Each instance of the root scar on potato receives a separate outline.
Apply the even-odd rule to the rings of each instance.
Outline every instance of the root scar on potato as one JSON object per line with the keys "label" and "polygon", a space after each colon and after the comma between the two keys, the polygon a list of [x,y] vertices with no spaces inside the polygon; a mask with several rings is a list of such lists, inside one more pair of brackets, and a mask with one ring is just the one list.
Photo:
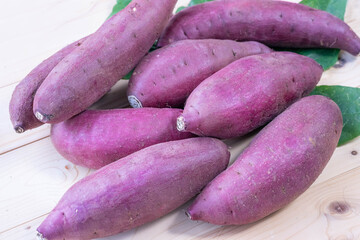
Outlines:
{"label": "root scar on potato", "polygon": [[129,95],[131,96],[128,96],[128,100],[131,106],[131,107],[136,108],[141,108],[143,107],[141,102],[140,101],[136,96],[133,95]]}

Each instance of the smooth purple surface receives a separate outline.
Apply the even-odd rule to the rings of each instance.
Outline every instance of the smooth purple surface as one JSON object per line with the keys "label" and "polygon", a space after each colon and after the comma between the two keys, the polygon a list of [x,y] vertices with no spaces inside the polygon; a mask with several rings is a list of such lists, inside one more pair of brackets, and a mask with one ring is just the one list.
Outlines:
{"label": "smooth purple surface", "polygon": [[323,71],[322,67],[311,58],[288,52],[274,52],[265,54],[250,56],[237,60],[214,74],[205,80],[192,92],[187,100],[182,116],[185,121],[185,130],[201,136],[211,136],[221,138],[229,138],[244,135],[268,122],[283,111],[291,104],[298,99],[310,93],[319,81]]}
{"label": "smooth purple surface", "polygon": [[73,163],[95,169],[99,168],[148,146],[163,142],[195,137],[189,133],[180,133],[176,128],[176,118],[183,110],[176,109],[141,108],[143,109],[124,109],[102,110],[88,110],[66,121],[52,125],[51,132],[51,139],[55,147],[60,154]]}
{"label": "smooth purple surface", "polygon": [[159,41],[159,46],[164,46],[175,41],[187,39],[200,39],[209,38],[230,39],[244,41],[258,41],[270,46],[283,47],[308,48],[312,47],[327,48],[339,48],[345,50],[354,55],[360,54],[360,39],[351,29],[348,25],[338,18],[324,11],[317,10],[301,4],[292,3],[284,1],[260,0],[223,0],[221,1],[214,1],[192,6],[181,11],[173,17],[163,33]]}
{"label": "smooth purple surface", "polygon": [[316,95],[303,98],[291,106],[262,130],[238,158],[232,166],[218,176],[205,188],[188,209],[189,214],[192,220],[200,220],[221,225],[239,225],[254,222],[274,212],[288,204],[309,188],[321,173],[334,152],[340,137],[343,124],[342,117],[339,107],[331,99]]}
{"label": "smooth purple surface", "polygon": [[57,123],[68,119],[84,110],[110,90],[113,85],[135,67],[142,57],[146,54],[160,34],[171,15],[177,0],[159,0],[155,1],[143,0],[133,0],[127,7],[108,20],[77,49],[63,59],[51,72],[40,87],[36,93],[33,107],[34,113],[38,112],[44,117],[42,121],[49,123]]}
{"label": "smooth purple surface", "polygon": [[43,124],[34,116],[33,111],[33,106],[34,96],[36,92],[45,79],[51,71],[61,60],[75,49],[79,47],[84,41],[87,38],[85,37],[63,48],[47,59],[45,60],[32,70],[16,87],[12,95],[9,108],[10,116],[11,121],[15,130],[19,133],[23,132],[30,129],[35,128]]}
{"label": "smooth purple surface", "polygon": [[223,40],[207,39],[205,40],[187,40],[176,42],[152,52],[145,57],[135,69],[133,74],[129,82],[128,96],[134,95],[141,103],[143,107],[182,107],[186,99],[199,83],[217,71],[234,61],[245,56],[254,55],[263,53],[272,52],[272,50],[261,43],[253,42],[237,42],[230,40]]}
{"label": "smooth purple surface", "polygon": [[90,239],[113,235],[123,231],[131,229],[156,219],[166,214],[180,206],[196,195],[209,182],[217,175],[227,167],[230,155],[225,144],[218,140],[209,138],[193,138],[182,140],[162,143],[144,149],[102,168],[74,185],[67,191],[55,208],[39,227],[38,231],[49,240],[76,239]]}

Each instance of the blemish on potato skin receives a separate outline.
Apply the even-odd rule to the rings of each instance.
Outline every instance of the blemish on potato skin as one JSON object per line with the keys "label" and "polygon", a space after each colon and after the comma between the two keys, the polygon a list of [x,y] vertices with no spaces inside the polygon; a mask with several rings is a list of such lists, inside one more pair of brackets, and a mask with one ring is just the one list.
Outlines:
{"label": "blemish on potato skin", "polygon": [[343,214],[347,213],[350,209],[350,208],[349,204],[343,201],[335,201],[331,203],[330,203],[328,208],[329,208],[330,213],[335,214]]}

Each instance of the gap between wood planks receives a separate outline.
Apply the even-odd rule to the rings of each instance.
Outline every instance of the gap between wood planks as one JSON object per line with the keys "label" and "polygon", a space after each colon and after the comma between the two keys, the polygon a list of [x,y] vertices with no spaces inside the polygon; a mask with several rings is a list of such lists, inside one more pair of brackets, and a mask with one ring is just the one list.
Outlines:
{"label": "gap between wood planks", "polygon": [[49,135],[46,136],[33,141],[27,143],[22,145],[6,151],[1,153],[0,152],[0,156],[16,150],[20,148],[24,147],[33,143],[40,141],[49,137],[51,136]]}

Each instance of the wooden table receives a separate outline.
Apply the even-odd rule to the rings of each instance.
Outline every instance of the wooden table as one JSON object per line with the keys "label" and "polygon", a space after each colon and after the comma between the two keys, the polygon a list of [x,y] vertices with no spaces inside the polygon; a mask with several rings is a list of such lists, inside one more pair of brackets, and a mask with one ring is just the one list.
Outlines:
{"label": "wooden table", "polygon": [[[102,24],[110,12],[116,0],[22,0],[20,1],[2,1],[0,9],[0,27],[1,31],[0,50],[0,175],[0,239],[35,239],[36,229],[68,188],[78,180],[91,173],[91,170],[74,165],[61,157],[52,146],[49,136],[49,125],[21,134],[15,134],[9,121],[8,106],[11,95],[17,83],[33,68],[43,60],[67,44],[93,32]],[[105,239],[162,240],[219,239],[217,240],[244,239],[360,239],[360,137],[337,149],[325,170],[310,189],[285,208],[256,223],[244,226],[217,226],[201,222],[189,221],[184,213],[185,206],[154,222],[130,231]],[[320,84],[360,87],[360,57],[355,58],[346,53],[342,53],[341,58],[346,60],[324,73]],[[126,106],[127,102],[124,94],[127,82],[122,80],[96,106],[112,108]],[[360,36],[360,0],[349,0],[345,20]],[[248,143],[251,137],[230,140],[226,142],[231,146],[232,161]],[[185,5],[186,0],[180,1],[178,5]]]}

